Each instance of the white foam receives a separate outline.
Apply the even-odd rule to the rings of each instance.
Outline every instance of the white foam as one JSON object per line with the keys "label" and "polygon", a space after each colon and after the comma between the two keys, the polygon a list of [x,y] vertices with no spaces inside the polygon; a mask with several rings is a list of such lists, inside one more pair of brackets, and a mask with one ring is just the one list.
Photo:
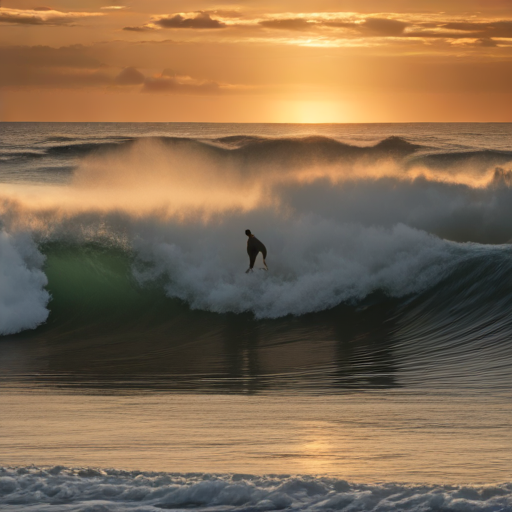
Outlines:
{"label": "white foam", "polygon": [[30,236],[23,234],[10,235],[4,231],[0,231],[0,334],[4,335],[16,333],[26,329],[33,329],[39,325],[47,319],[49,312],[46,307],[50,297],[45,288],[47,284],[47,278],[41,269],[44,262],[44,257],[39,251]]}
{"label": "white foam", "polygon": [[159,473],[113,470],[50,468],[31,467],[25,468],[0,468],[0,504],[2,510],[22,512],[33,511],[71,512],[78,511],[102,512],[125,511],[153,512],[165,509],[178,509],[239,511],[250,510],[263,512],[283,509],[301,511],[343,510],[352,512],[409,511],[452,510],[478,512],[510,510],[512,506],[512,484],[490,485],[486,486],[412,485],[390,483],[376,484],[352,484],[343,480],[305,476],[267,476]]}
{"label": "white foam", "polygon": [[[140,259],[147,264],[143,267],[136,265],[135,274],[140,283],[163,278],[167,295],[184,300],[193,308],[222,313],[252,312],[258,318],[275,318],[290,314],[297,315],[324,310],[345,302],[359,301],[375,291],[381,291],[393,297],[419,292],[437,283],[465,254],[457,245],[401,224],[388,228],[343,224],[309,215],[284,219],[269,215],[245,227],[254,229],[252,224],[259,224],[261,231],[254,232],[267,245],[269,272],[257,270],[250,274],[244,273],[249,264],[246,252],[243,221],[249,224],[249,216],[231,217],[219,225],[196,226],[175,224],[157,236],[153,233],[139,236],[134,246]],[[257,260],[256,268],[262,266],[261,260]]]}

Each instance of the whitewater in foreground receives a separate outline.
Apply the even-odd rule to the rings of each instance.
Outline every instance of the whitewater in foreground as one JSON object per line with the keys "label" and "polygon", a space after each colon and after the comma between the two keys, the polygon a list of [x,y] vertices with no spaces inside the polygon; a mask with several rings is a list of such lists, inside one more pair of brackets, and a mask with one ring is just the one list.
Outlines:
{"label": "whitewater in foreground", "polygon": [[229,511],[265,511],[270,510],[325,511],[341,510],[354,511],[424,511],[428,510],[461,511],[488,511],[509,510],[512,506],[512,484],[485,486],[442,486],[391,484],[355,484],[331,478],[297,477],[285,475],[256,476],[240,474],[228,475],[163,473],[62,467],[38,468],[33,466],[19,469],[0,468],[0,502],[3,510],[31,511],[36,510],[95,512],[133,511],[144,512],[165,510],[190,509],[200,511],[222,510]]}

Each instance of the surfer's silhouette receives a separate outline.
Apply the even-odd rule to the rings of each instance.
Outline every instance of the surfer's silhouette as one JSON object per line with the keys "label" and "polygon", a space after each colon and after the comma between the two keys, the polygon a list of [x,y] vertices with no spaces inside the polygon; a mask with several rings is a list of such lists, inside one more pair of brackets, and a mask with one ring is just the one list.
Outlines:
{"label": "surfer's silhouette", "polygon": [[248,228],[244,233],[248,236],[247,247],[247,252],[249,256],[250,262],[250,266],[245,273],[247,273],[253,270],[254,264],[257,256],[260,251],[262,253],[263,261],[265,268],[264,270],[268,270],[268,268],[265,259],[266,259],[267,251],[265,245],[254,236]]}

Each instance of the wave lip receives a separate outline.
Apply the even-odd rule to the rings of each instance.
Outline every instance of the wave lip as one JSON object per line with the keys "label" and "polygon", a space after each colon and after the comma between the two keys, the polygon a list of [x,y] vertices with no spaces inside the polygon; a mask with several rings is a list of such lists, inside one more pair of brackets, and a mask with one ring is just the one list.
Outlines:
{"label": "wave lip", "polygon": [[217,509],[238,511],[249,510],[265,511],[285,509],[300,511],[312,510],[389,511],[471,510],[480,511],[510,510],[512,503],[512,484],[479,486],[423,485],[408,485],[396,483],[370,484],[355,484],[340,479],[305,476],[257,476],[240,474],[224,475],[125,471],[112,469],[52,467],[42,468],[32,466],[16,468],[0,468],[0,506],[51,506],[51,511],[88,510],[141,510],[183,509],[206,510]]}
{"label": "wave lip", "polygon": [[422,147],[411,143],[404,139],[394,136],[385,139],[372,146],[361,146],[349,144],[338,140],[322,136],[309,136],[293,138],[278,138],[274,139],[258,137],[230,137],[217,139],[234,153],[254,162],[268,162],[290,165],[320,163],[327,164],[345,160],[349,161],[364,158],[403,158],[415,152]]}
{"label": "wave lip", "polygon": [[82,141],[70,144],[62,144],[46,147],[46,153],[50,155],[54,154],[57,156],[65,155],[76,156],[84,155],[98,149],[111,149],[123,144],[123,142],[128,143],[131,141],[126,139],[119,141],[108,141],[110,140],[99,142],[84,142]]}

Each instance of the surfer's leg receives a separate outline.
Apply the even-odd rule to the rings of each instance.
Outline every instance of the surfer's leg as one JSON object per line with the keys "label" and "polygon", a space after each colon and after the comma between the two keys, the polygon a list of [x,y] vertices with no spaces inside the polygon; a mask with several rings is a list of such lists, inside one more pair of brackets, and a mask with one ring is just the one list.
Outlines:
{"label": "surfer's leg", "polygon": [[268,267],[266,263],[266,260],[267,252],[265,248],[262,252],[263,262],[264,265],[266,270],[268,270]]}
{"label": "surfer's leg", "polygon": [[254,265],[258,252],[252,252],[250,253],[249,254],[250,262],[250,266],[246,273],[252,270],[253,270]]}

